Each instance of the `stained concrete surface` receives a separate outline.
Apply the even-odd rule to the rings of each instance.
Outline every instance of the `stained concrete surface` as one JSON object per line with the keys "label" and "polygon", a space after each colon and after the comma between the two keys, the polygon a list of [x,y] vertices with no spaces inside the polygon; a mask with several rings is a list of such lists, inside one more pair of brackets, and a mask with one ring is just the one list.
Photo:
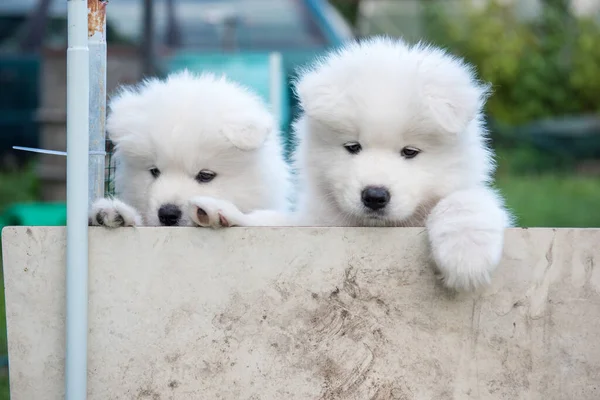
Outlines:
{"label": "stained concrete surface", "polygon": [[[222,231],[188,228],[126,228],[113,231],[93,227],[90,231],[89,318],[89,399],[251,399],[255,400],[336,399],[352,400],[493,399],[596,400],[600,393],[600,229],[514,229],[507,231],[505,255],[490,288],[478,294],[452,294],[439,287],[428,259],[425,233],[421,229],[383,228],[234,228]],[[60,227],[10,227],[2,231],[12,399],[64,399],[65,229]]]}

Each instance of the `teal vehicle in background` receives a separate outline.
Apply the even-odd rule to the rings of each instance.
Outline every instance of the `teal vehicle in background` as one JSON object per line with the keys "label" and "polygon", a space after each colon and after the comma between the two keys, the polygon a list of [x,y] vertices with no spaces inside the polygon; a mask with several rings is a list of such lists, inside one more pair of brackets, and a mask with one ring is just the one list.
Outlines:
{"label": "teal vehicle in background", "polygon": [[[153,26],[156,30],[150,34],[168,51],[157,59],[156,67],[161,75],[184,69],[199,72],[208,71],[225,74],[230,78],[252,88],[270,105],[279,122],[290,152],[290,125],[298,111],[297,103],[292,91],[291,84],[299,67],[309,62],[324,51],[338,46],[353,37],[351,28],[337,11],[325,0],[177,0],[155,0],[155,15],[160,16]],[[164,18],[164,22],[158,22],[159,18]]]}
{"label": "teal vehicle in background", "polygon": [[194,72],[209,72],[219,75],[226,75],[229,79],[243,84],[253,89],[271,108],[279,123],[281,131],[285,134],[288,129],[291,112],[288,86],[288,82],[284,72],[280,53],[237,53],[225,54],[221,53],[211,54],[199,54],[192,52],[181,51],[167,59],[162,69],[165,74],[185,69]]}

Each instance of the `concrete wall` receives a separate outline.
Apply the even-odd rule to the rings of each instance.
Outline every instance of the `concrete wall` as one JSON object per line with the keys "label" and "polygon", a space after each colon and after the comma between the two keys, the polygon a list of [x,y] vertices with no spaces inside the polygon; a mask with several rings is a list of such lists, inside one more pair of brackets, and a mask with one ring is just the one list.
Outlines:
{"label": "concrete wall", "polygon": [[[89,399],[259,399],[266,400],[319,399],[378,400],[464,399],[597,400],[600,396],[600,229],[571,230],[515,229],[507,231],[504,258],[491,287],[479,294],[451,294],[440,288],[427,257],[426,236],[421,229],[287,228],[235,228],[222,231],[188,228],[149,228],[112,230],[90,229],[90,256]],[[6,293],[12,399],[60,399],[64,394],[65,228],[8,227],[2,233]]]}

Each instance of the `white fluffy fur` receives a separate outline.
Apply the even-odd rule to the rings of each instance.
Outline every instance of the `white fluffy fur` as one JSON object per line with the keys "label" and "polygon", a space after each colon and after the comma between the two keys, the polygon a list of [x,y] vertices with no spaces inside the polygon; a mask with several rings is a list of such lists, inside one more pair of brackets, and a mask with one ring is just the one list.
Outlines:
{"label": "white fluffy fur", "polygon": [[[91,207],[90,224],[110,227],[144,225],[159,226],[158,210],[162,205],[173,204],[182,211],[182,217],[177,226],[194,226],[188,211],[188,201],[195,196],[211,196],[229,201],[245,212],[260,208],[287,210],[288,169],[284,160],[281,142],[274,119],[262,101],[243,87],[227,80],[210,74],[195,75],[185,71],[170,76],[165,80],[152,79],[132,88],[124,88],[111,100],[107,128],[110,138],[116,146],[116,195],[118,200],[100,199]],[[210,170],[218,175],[209,183],[200,183],[194,179],[201,170]],[[155,179],[149,170],[156,166],[162,174]]]}
{"label": "white fluffy fur", "polygon": [[[232,204],[204,197],[195,200],[194,213],[199,207],[211,217],[210,225],[218,227],[223,219],[229,225],[273,225],[282,224],[332,226],[427,226],[433,256],[444,283],[450,288],[469,290],[487,284],[502,255],[504,230],[511,222],[502,200],[488,185],[494,168],[492,155],[486,144],[481,112],[488,93],[488,87],[478,82],[470,66],[439,49],[422,44],[410,46],[402,41],[384,38],[374,38],[331,53],[302,74],[295,87],[305,113],[294,126],[298,142],[296,161],[300,181],[298,210],[287,218],[271,211],[260,211],[244,214]],[[374,213],[362,204],[361,191],[368,186],[386,187],[392,195],[383,212]],[[405,145],[417,148],[422,152],[410,160],[400,155]],[[348,142],[359,142],[363,147],[359,154],[350,154],[343,146]]]}

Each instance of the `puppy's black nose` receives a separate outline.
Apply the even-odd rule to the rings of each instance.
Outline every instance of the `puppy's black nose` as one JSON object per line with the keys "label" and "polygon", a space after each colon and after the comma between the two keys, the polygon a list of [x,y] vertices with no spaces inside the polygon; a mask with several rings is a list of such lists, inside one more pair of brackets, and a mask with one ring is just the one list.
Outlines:
{"label": "puppy's black nose", "polygon": [[382,187],[366,187],[362,192],[361,196],[362,202],[367,208],[374,210],[378,210],[384,208],[388,204],[391,197],[390,193],[386,188]]}
{"label": "puppy's black nose", "polygon": [[165,204],[160,207],[158,211],[158,215],[160,223],[164,226],[172,226],[177,225],[182,215],[181,210],[176,205],[172,204]]}

